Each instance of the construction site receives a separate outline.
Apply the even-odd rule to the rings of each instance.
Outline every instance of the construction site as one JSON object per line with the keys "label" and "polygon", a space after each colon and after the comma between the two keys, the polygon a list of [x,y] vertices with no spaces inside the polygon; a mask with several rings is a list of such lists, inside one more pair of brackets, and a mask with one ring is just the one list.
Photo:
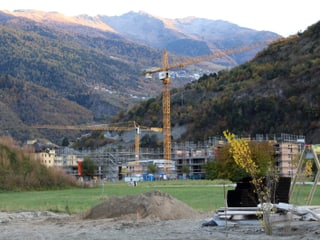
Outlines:
{"label": "construction site", "polygon": [[[216,150],[226,144],[226,140],[222,137],[212,137],[206,141],[197,143],[189,142],[172,144],[172,151],[170,151],[170,160],[164,159],[162,149],[138,148],[140,147],[122,149],[103,147],[93,150],[77,150],[67,147],[59,147],[51,148],[48,146],[36,147],[37,143],[33,143],[35,147],[37,157],[41,162],[49,167],[55,166],[64,168],[68,174],[79,177],[79,162],[81,162],[86,158],[92,159],[95,163],[96,167],[96,176],[100,179],[115,181],[123,180],[127,177],[131,178],[136,176],[143,177],[139,180],[150,180],[146,176],[148,173],[148,164],[155,164],[157,167],[157,172],[153,174],[152,180],[164,179],[205,179],[205,173],[204,164],[215,160]],[[250,141],[265,141],[272,142],[276,156],[276,163],[280,176],[293,177],[297,171],[296,159],[305,151],[306,146],[304,137],[302,136],[288,134],[272,135],[261,135],[250,138]]]}
{"label": "construction site", "polygon": [[[78,176],[82,174],[78,170],[84,158],[87,157],[93,160],[97,166],[96,177],[100,179],[117,180],[122,180],[126,178],[138,177],[138,180],[148,180],[148,164],[156,165],[157,171],[153,173],[152,179],[205,179],[205,174],[204,165],[209,162],[215,160],[215,150],[227,142],[220,136],[211,138],[200,143],[187,142],[183,143],[176,143],[172,142],[171,124],[170,95],[170,85],[171,81],[170,70],[180,68],[198,63],[228,56],[229,55],[240,53],[265,46],[266,42],[264,45],[256,45],[238,48],[202,57],[187,59],[186,61],[169,64],[167,50],[163,51],[161,67],[154,67],[141,72],[148,77],[157,74],[162,83],[162,128],[158,128],[143,126],[134,121],[125,124],[121,123],[80,126],[59,126],[47,125],[33,126],[34,128],[68,130],[117,131],[135,131],[134,149],[123,149],[103,147],[93,150],[86,150],[78,151],[68,148],[48,149],[41,149],[38,156],[43,163],[49,166],[60,166],[66,169],[67,173]],[[280,175],[290,177],[295,175],[296,171],[293,160],[303,151],[305,143],[305,136],[297,136],[289,134],[283,134],[270,136],[261,134],[251,138],[245,137],[252,141],[265,141],[272,142],[275,152],[276,162]],[[140,148],[140,144],[141,132],[149,132],[162,133],[163,145],[163,149],[150,149]],[[47,151],[47,153],[41,153],[41,151]]]}

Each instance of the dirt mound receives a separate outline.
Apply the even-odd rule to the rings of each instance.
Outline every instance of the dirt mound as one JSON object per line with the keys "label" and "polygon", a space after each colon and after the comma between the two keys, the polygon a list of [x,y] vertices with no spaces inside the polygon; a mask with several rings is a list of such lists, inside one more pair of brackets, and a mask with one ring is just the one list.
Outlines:
{"label": "dirt mound", "polygon": [[93,219],[114,218],[120,220],[137,220],[141,219],[160,220],[168,220],[187,219],[192,218],[199,215],[199,212],[198,212],[182,202],[165,193],[158,191],[153,191],[147,193],[136,195],[121,197],[110,197],[107,201],[100,204],[92,208],[84,217],[84,219]]}

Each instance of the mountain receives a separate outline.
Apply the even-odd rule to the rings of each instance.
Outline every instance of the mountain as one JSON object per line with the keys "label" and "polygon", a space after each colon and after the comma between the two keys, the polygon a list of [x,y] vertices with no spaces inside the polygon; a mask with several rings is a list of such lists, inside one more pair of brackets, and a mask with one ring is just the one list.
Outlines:
{"label": "mountain", "polygon": [[[42,12],[31,10],[22,10],[13,12],[0,12],[0,78],[4,81],[10,81],[9,85],[0,90],[7,100],[0,99],[1,110],[4,114],[0,118],[2,133],[9,133],[20,139],[26,140],[28,134],[17,129],[36,124],[75,125],[100,121],[105,123],[111,121],[115,115],[130,108],[145,99],[157,96],[161,93],[161,84],[153,79],[145,78],[141,75],[141,71],[147,68],[161,65],[162,46],[169,49],[170,62],[183,62],[188,57],[210,53],[216,49],[224,52],[224,44],[213,43],[208,35],[203,40],[198,36],[201,23],[195,24],[196,19],[192,19],[192,29],[188,30],[186,21],[163,19],[143,13],[132,13],[125,14],[115,21],[115,17],[98,16],[94,17],[86,16],[68,17],[56,12]],[[243,60],[233,56],[229,56],[221,60],[203,63],[200,70],[199,65],[184,69],[184,73],[177,72],[171,87],[180,87],[194,79],[193,74],[200,74],[214,72],[232,65],[236,65]],[[276,34],[252,31],[258,35],[257,42],[278,38]],[[136,38],[132,37],[135,33],[129,29],[125,30],[126,23],[136,17]],[[228,31],[229,36],[237,36],[243,29],[232,24],[234,33]],[[246,42],[243,36],[240,45],[251,45],[253,40]],[[158,46],[152,45],[152,39],[159,37]],[[36,136],[40,131],[32,129],[30,136]],[[153,30],[152,34],[148,34],[146,29]],[[252,58],[255,54],[252,50],[249,54]],[[25,99],[17,102],[17,98]],[[45,99],[46,94],[51,97]],[[122,22],[124,27],[119,27]]]}
{"label": "mountain", "polygon": [[[171,52],[180,55],[184,55],[192,57],[206,55],[218,50],[223,50],[260,43],[266,42],[266,40],[274,40],[280,37],[278,34],[266,31],[258,31],[251,29],[245,28],[229,22],[220,20],[212,20],[201,18],[190,17],[181,19],[167,19],[153,16],[144,12],[131,12],[118,16],[98,16],[99,20],[105,23],[117,32],[126,37],[134,41],[142,43],[157,49],[166,49]],[[249,54],[241,54],[229,58],[223,65],[228,64],[232,66],[243,63],[251,59],[261,48]]]}
{"label": "mountain", "polygon": [[1,42],[0,75],[8,74],[15,78],[34,83],[53,90],[59,95],[77,103],[93,111],[97,118],[104,118],[109,115],[115,115],[120,109],[125,109],[131,104],[139,101],[135,98],[149,97],[148,92],[141,91],[145,82],[139,83],[142,78],[140,70],[146,63],[147,56],[155,59],[160,55],[157,51],[126,40],[112,33],[93,28],[68,22],[64,23],[60,21],[44,24],[42,18],[36,21],[23,17],[0,12],[0,28],[2,33],[0,37]]}
{"label": "mountain", "polygon": [[[308,28],[305,32],[274,42],[258,54],[253,60],[234,68],[203,76],[197,81],[187,84],[185,87],[171,90],[171,117],[173,141],[197,140],[201,141],[213,136],[222,136],[223,130],[228,130],[242,136],[254,136],[258,134],[268,134],[272,140],[274,134],[286,133],[306,136],[307,143],[320,143],[320,118],[320,89],[319,85],[320,73],[320,21]],[[128,111],[127,115],[122,115],[121,120],[133,119],[146,126],[161,126],[161,96],[144,102]]]}

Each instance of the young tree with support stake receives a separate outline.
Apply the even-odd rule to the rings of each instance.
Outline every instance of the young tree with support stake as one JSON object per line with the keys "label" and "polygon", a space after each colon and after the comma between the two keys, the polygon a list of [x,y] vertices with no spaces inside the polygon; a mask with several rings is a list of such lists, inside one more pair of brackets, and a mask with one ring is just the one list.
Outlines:
{"label": "young tree with support stake", "polygon": [[[270,219],[271,207],[272,206],[271,202],[272,194],[270,184],[272,184],[272,181],[277,181],[277,178],[274,176],[265,182],[267,176],[260,174],[263,172],[252,158],[252,154],[247,140],[243,139],[236,139],[234,134],[233,134],[228,131],[224,131],[224,135],[230,145],[230,149],[229,150],[232,155],[234,160],[237,165],[243,169],[249,174],[252,179],[251,183],[253,184],[256,193],[258,197],[258,200],[261,206],[262,214],[263,212],[262,221],[262,225],[267,235],[272,235],[272,227]],[[272,165],[270,161],[268,168],[271,174]]]}

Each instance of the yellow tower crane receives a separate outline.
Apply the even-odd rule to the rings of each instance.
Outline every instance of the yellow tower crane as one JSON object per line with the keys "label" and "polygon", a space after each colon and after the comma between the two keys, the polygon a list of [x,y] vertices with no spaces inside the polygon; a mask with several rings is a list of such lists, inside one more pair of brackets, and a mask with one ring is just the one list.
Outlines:
{"label": "yellow tower crane", "polygon": [[130,122],[122,123],[107,124],[87,125],[38,125],[32,126],[32,128],[43,129],[69,130],[78,130],[105,131],[130,131],[135,130],[135,161],[138,163],[140,159],[140,135],[141,131],[160,132],[162,132],[162,128],[152,127],[140,126],[137,122],[133,121]]}
{"label": "yellow tower crane", "polygon": [[162,67],[157,67],[146,70],[141,73],[147,76],[151,75],[155,73],[159,73],[159,77],[162,82],[163,86],[162,91],[162,100],[163,122],[163,145],[164,159],[171,160],[171,129],[170,106],[170,76],[169,72],[171,69],[182,68],[186,66],[202,62],[216,59],[229,56],[235,54],[244,52],[263,47],[272,41],[270,41],[254,45],[231,49],[224,51],[219,51],[215,53],[208,55],[189,59],[184,62],[169,64],[168,59],[168,54],[166,50],[163,51],[162,60]]}

